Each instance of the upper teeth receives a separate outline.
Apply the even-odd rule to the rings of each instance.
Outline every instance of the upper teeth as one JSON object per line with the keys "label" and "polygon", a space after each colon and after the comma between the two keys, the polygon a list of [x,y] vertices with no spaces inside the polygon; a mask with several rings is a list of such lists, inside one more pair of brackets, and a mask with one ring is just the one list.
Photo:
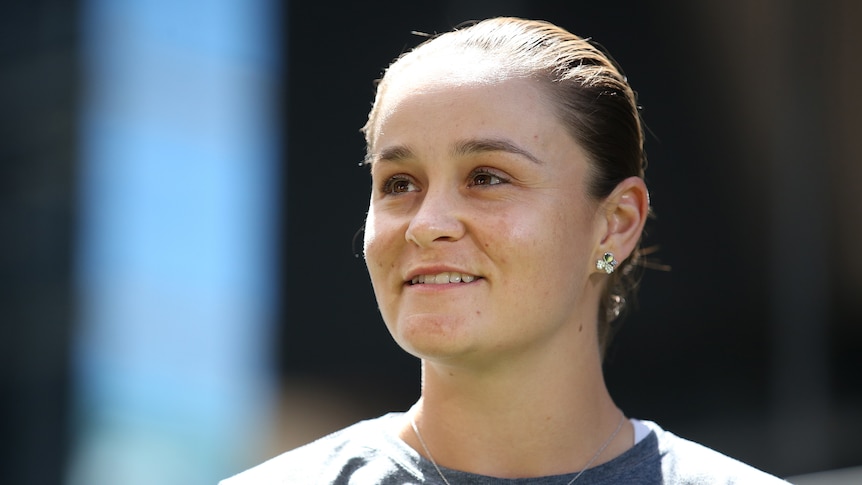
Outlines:
{"label": "upper teeth", "polygon": [[469,283],[473,281],[477,278],[472,275],[455,272],[445,272],[431,275],[419,275],[412,278],[411,283],[414,284],[437,284],[458,283],[460,282]]}

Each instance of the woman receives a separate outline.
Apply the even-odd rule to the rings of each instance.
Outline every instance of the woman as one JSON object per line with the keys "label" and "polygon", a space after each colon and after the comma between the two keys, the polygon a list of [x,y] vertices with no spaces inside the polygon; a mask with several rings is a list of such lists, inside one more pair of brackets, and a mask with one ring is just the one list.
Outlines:
{"label": "woman", "polygon": [[394,339],[404,350],[422,359],[422,396],[410,410],[357,424],[225,481],[229,484],[466,483],[780,483],[776,478],[662,430],[654,423],[627,419],[609,395],[602,374],[602,358],[611,325],[634,286],[639,241],[649,210],[642,131],[632,90],[611,61],[590,43],[549,23],[501,17],[435,37],[395,61],[382,77],[365,131],[373,184],[364,241],[365,257],[381,313]]}

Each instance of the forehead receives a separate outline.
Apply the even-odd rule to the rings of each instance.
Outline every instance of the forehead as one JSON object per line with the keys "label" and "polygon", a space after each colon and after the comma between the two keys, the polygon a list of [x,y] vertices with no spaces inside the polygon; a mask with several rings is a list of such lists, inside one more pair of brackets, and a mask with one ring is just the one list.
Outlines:
{"label": "forehead", "polygon": [[498,81],[479,80],[467,78],[459,79],[441,77],[436,79],[422,78],[406,79],[391,87],[379,109],[378,118],[375,128],[377,137],[381,142],[385,139],[391,140],[392,135],[407,133],[435,138],[448,134],[467,136],[471,134],[499,132],[523,132],[541,127],[550,131],[552,125],[558,125],[557,117],[552,115],[541,92],[532,82],[522,79],[506,79]]}
{"label": "forehead", "polygon": [[[379,103],[368,160],[373,165],[380,160],[408,160],[413,158],[429,160],[443,160],[449,157],[490,152],[510,152],[543,165],[574,165],[564,161],[574,159],[587,159],[578,142],[574,139],[556,114],[547,94],[537,81],[520,77],[499,77],[494,71],[480,70],[481,76],[470,76],[444,65],[433,71],[424,68],[406,72],[391,84],[390,89]],[[466,66],[471,72],[475,72],[472,66]]]}
{"label": "forehead", "polygon": [[449,56],[424,56],[396,66],[387,73],[384,86],[378,94],[373,122],[370,126],[372,139],[376,139],[380,129],[394,114],[408,106],[422,104],[426,107],[437,105],[453,105],[470,98],[473,102],[484,103],[486,107],[496,107],[502,109],[504,105],[529,104],[534,112],[549,114],[547,99],[537,81],[515,73],[490,57],[465,52]]}
{"label": "forehead", "polygon": [[496,82],[512,77],[515,70],[512,65],[498,56],[488,52],[475,49],[457,48],[452,48],[429,52],[418,52],[412,53],[395,64],[390,70],[391,77],[390,82],[395,82],[405,78],[433,80],[447,80],[455,83],[478,82]]}
{"label": "forehead", "polygon": [[386,74],[386,92],[384,102],[391,102],[394,98],[399,99],[405,95],[418,94],[461,86],[493,85],[515,77],[511,69],[498,59],[473,51],[446,51],[401,60]]}

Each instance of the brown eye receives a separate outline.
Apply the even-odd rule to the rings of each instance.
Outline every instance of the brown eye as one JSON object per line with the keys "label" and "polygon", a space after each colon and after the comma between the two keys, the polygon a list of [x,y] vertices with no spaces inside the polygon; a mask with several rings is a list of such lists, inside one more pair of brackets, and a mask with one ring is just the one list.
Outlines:
{"label": "brown eye", "polygon": [[408,178],[404,176],[396,176],[389,179],[384,185],[383,192],[387,194],[398,194],[412,192],[417,189],[414,183]]}
{"label": "brown eye", "polygon": [[487,171],[477,171],[472,174],[470,182],[470,186],[484,186],[497,185],[506,181],[503,178]]}

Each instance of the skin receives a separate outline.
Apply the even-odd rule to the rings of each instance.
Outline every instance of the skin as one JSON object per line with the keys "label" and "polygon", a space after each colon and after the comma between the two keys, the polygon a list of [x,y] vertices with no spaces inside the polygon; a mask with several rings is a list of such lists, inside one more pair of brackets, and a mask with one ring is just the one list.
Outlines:
{"label": "skin", "polygon": [[[595,269],[595,260],[609,250],[621,261],[631,253],[642,229],[647,209],[647,192],[642,180],[634,177],[623,182],[606,200],[593,200],[586,194],[590,160],[554,114],[550,103],[536,81],[502,76],[493,66],[448,60],[441,62],[430,60],[397,73],[389,84],[372,129],[371,166],[373,185],[365,236],[366,261],[383,319],[398,345],[423,360],[423,396],[410,412],[440,466],[500,477],[542,476],[580,471],[616,428],[622,415],[605,389],[596,334],[598,303],[607,276]],[[410,284],[414,275],[444,272],[474,275],[475,281],[445,284]],[[628,423],[594,465],[610,460],[632,446],[632,430]],[[407,420],[397,430],[403,440],[424,454]]]}

